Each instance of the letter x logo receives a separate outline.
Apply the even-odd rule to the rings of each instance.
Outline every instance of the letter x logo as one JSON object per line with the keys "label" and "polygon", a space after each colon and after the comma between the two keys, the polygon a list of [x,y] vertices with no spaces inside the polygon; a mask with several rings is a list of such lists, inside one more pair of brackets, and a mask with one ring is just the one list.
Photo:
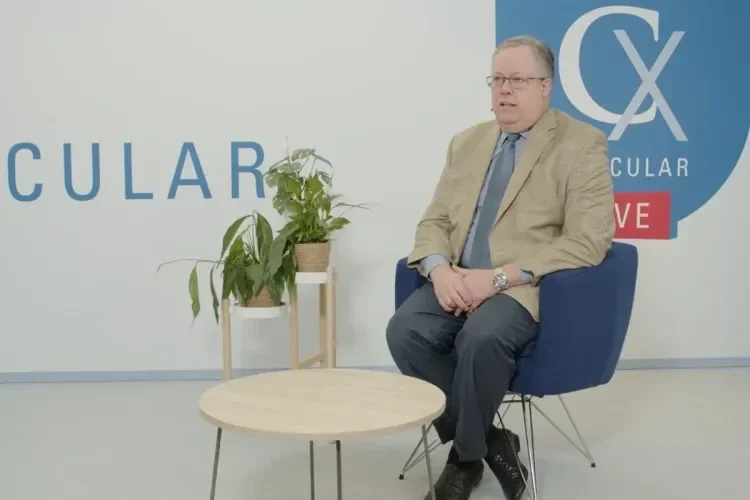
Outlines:
{"label": "letter x logo", "polygon": [[[614,30],[615,35],[642,81],[622,115],[605,109],[592,98],[585,87],[581,73],[580,62],[580,54],[582,41],[586,32],[595,21],[607,15],[618,14],[632,15],[643,19],[651,26],[655,41],[659,39],[658,24],[659,12],[631,6],[612,6],[596,9],[585,14],[573,23],[563,38],[560,49],[560,80],[564,90],[571,103],[583,113],[596,120],[616,125],[608,138],[614,141],[619,140],[628,126],[653,121],[656,115],[656,109],[660,110],[671,132],[678,141],[687,141],[687,137],[657,84],[657,80],[685,34],[682,30],[672,34],[651,69],[648,69],[626,32],[622,30]],[[636,114],[637,110],[649,94],[653,100],[651,107],[646,111]]]}
{"label": "letter x logo", "polygon": [[687,141],[685,134],[666,100],[655,82],[684,35],[684,32],[673,32],[650,71],[646,66],[626,32],[622,30],[614,30],[615,35],[622,46],[642,81],[640,86],[611,133],[610,139],[617,140],[621,137],[627,127],[631,123],[636,111],[647,95],[651,95],[656,108],[660,109],[668,126],[678,141]]}

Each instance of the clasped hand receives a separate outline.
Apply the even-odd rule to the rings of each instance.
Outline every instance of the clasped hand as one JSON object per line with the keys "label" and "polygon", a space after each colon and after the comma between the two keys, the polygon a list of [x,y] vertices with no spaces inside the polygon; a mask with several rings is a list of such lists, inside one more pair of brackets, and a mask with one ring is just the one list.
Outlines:
{"label": "clasped hand", "polygon": [[477,269],[466,269],[453,265],[440,265],[432,271],[430,275],[434,285],[436,296],[442,308],[448,312],[453,312],[457,317],[463,313],[471,313],[488,298],[495,295],[496,291],[493,282],[493,270]]}

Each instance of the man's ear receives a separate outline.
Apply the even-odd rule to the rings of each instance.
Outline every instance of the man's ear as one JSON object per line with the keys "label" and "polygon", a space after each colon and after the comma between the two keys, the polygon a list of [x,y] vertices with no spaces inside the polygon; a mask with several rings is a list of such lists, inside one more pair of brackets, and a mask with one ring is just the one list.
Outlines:
{"label": "man's ear", "polygon": [[551,95],[553,84],[553,80],[549,78],[542,81],[542,90],[543,96],[547,97]]}

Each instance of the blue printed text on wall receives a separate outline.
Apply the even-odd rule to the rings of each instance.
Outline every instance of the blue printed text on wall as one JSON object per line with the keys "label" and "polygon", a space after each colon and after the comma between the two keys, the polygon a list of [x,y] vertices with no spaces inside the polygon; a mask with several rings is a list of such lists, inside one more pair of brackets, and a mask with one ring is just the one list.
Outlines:
{"label": "blue printed text on wall", "polygon": [[[63,169],[65,190],[70,199],[77,201],[89,201],[95,199],[100,192],[102,163],[100,143],[91,143],[90,150],[82,154],[78,152],[84,148],[76,147],[75,159],[71,143],[64,143],[62,147],[63,155],[61,168]],[[22,202],[33,202],[44,195],[44,186],[42,182],[28,180],[34,178],[34,164],[42,159],[42,149],[36,144],[29,142],[20,142],[9,148],[7,158],[7,183],[11,196],[16,200]],[[164,197],[172,201],[182,190],[198,189],[204,199],[212,199],[213,195],[197,148],[193,142],[184,142],[177,154],[170,185]],[[258,142],[230,142],[231,159],[229,163],[231,188],[231,197],[237,200],[241,194],[241,174],[251,174],[255,187],[255,197],[265,198],[264,184],[260,168],[264,159],[264,150]],[[122,163],[116,167],[123,170],[123,197],[127,200],[154,200],[154,191],[136,190],[134,177],[133,146],[130,142],[122,144]],[[75,188],[73,183],[74,171],[91,168],[90,185],[87,189]],[[254,152],[254,161],[240,161],[240,153],[244,150]],[[18,174],[24,170],[25,183],[20,181]]]}

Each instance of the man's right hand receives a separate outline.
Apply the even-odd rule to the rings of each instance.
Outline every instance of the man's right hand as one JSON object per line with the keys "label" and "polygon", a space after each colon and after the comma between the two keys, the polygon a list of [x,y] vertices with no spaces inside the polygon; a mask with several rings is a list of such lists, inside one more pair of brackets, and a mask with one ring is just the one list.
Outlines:
{"label": "man's right hand", "polygon": [[472,303],[472,297],[464,283],[462,275],[453,270],[448,264],[441,264],[434,268],[430,273],[430,277],[434,285],[435,294],[442,308],[447,312],[452,312],[458,315],[469,310]]}

